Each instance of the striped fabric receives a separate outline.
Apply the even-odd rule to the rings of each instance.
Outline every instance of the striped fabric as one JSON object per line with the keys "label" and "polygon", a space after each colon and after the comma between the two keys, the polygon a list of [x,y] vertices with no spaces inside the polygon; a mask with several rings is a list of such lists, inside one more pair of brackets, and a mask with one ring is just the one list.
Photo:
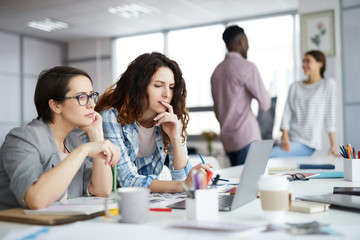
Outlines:
{"label": "striped fabric", "polygon": [[[138,139],[139,126],[135,123],[122,127],[117,121],[117,110],[111,109],[100,113],[103,119],[103,130],[105,139],[109,139],[112,143],[120,147],[121,153],[120,161],[117,165],[118,179],[121,187],[130,187],[134,186],[139,187],[148,187],[154,179],[156,179],[160,174],[163,168],[166,155],[164,151],[164,144],[161,135],[161,127],[155,127],[155,132],[154,130],[156,146],[155,152],[151,156],[143,158],[137,158],[138,150],[139,152]],[[185,168],[181,170],[175,170],[173,164],[174,156],[169,153],[169,166],[171,174],[173,180],[181,180],[185,179],[191,168],[191,165],[189,161]],[[188,159],[186,144],[185,141],[184,149],[187,159]]]}
{"label": "striped fabric", "polygon": [[293,83],[290,88],[281,125],[281,129],[288,130],[290,140],[300,142],[312,148],[320,150],[322,145],[322,136],[324,129],[327,133],[336,131],[336,120],[335,109],[336,105],[335,80],[322,79],[314,84],[306,84],[302,81]]}

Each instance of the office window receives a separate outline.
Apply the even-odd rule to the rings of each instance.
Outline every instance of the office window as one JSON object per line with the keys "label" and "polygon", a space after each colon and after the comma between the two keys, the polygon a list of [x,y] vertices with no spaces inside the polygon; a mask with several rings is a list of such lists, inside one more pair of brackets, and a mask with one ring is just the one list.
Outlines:
{"label": "office window", "polygon": [[126,69],[129,63],[135,59],[138,56],[144,53],[149,53],[155,51],[159,52],[164,53],[164,33],[153,33],[155,34],[150,34],[128,37],[119,38],[115,40],[115,58],[114,69],[115,79],[117,79]]}
{"label": "office window", "polygon": [[[171,31],[168,34],[168,51],[169,57],[177,61],[183,72],[183,75],[186,82],[187,92],[187,107],[207,107],[213,105],[210,82],[211,75],[217,65],[224,59],[225,49],[221,36],[224,29],[224,25],[211,25],[213,26],[200,27],[181,30]],[[212,111],[204,111],[200,112],[190,112],[190,120],[187,132],[191,135],[199,135],[202,131],[209,130],[213,130],[219,133],[219,125]]]}
{"label": "office window", "polygon": [[[279,136],[279,130],[285,104],[289,87],[298,75],[296,69],[302,66],[295,66],[297,53],[298,49],[295,43],[295,33],[294,24],[295,18],[291,15],[285,15],[287,16],[274,17],[230,23],[228,25],[236,24],[243,27],[248,38],[249,43],[248,60],[255,63],[258,68],[266,88],[272,97],[277,96],[277,104],[274,130],[273,134],[275,138]],[[257,102],[253,101],[252,108],[256,115],[258,108]]]}
{"label": "office window", "polygon": [[221,38],[224,27],[223,25],[213,25],[213,26],[193,28],[183,30],[171,31],[168,34],[168,53],[169,57],[177,61],[183,72],[183,75],[186,82],[188,95],[187,105],[188,107],[211,106],[213,105],[211,94],[210,79],[212,73],[218,63],[222,61],[224,57],[225,47]]}
{"label": "office window", "polygon": [[[188,130],[188,135],[200,135],[202,131],[211,130],[220,133],[220,127],[212,110],[213,102],[211,94],[210,78],[215,68],[224,58],[227,51],[221,37],[225,27],[222,23],[208,26],[169,31],[165,42],[163,33],[159,33],[120,38],[115,41],[115,70],[117,78],[125,70],[128,64],[140,54],[153,51],[165,52],[168,57],[176,61],[182,69],[187,88],[187,105],[190,109],[190,119]],[[274,137],[277,137],[289,86],[298,78],[301,67],[299,56],[298,37],[299,39],[298,27],[299,23],[297,17],[290,15],[271,17],[230,23],[226,25],[237,24],[244,28],[249,40],[250,48],[248,54],[248,60],[254,62],[259,70],[265,85],[271,96],[278,96],[274,132]],[[253,101],[252,107],[255,114],[258,110],[257,102]]]}

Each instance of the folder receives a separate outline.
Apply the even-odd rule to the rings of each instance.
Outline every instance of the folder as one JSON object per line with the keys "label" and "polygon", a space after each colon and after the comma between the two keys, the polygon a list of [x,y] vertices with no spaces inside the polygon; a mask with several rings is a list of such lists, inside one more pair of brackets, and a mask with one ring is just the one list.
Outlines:
{"label": "folder", "polygon": [[316,179],[333,178],[344,178],[344,172],[327,171],[322,172],[320,171],[318,172],[311,172],[315,174],[317,174],[309,177],[307,178],[311,179]]}
{"label": "folder", "polygon": [[332,169],[335,169],[335,165],[331,164],[300,164],[299,167],[299,169],[330,169],[328,170]]}
{"label": "folder", "polygon": [[94,213],[87,215],[66,215],[68,216],[60,215],[29,215],[25,214],[24,209],[20,208],[11,209],[5,210],[0,211],[0,221],[4,221],[22,223],[28,224],[43,225],[58,225],[76,222],[77,221],[85,220],[93,218],[104,215],[104,211]]}

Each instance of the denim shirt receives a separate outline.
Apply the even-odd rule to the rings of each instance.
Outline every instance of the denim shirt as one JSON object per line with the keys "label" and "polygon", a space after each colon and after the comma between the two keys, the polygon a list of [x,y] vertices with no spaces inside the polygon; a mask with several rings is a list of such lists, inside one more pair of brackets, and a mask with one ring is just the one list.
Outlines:
{"label": "denim shirt", "polygon": [[[103,125],[104,137],[120,148],[121,154],[119,163],[117,164],[118,180],[121,187],[148,187],[151,183],[161,172],[163,168],[165,159],[167,154],[164,151],[164,143],[161,134],[162,130],[160,126],[156,126],[154,131],[156,146],[155,152],[150,156],[143,158],[137,158],[138,150],[139,152],[138,139],[139,126],[135,123],[126,125],[123,128],[117,120],[118,115],[116,109],[109,109],[100,113],[103,119]],[[184,169],[174,170],[173,163],[174,158],[173,154],[169,153],[169,166],[173,180],[181,180],[185,179],[191,168],[187,152],[186,141],[183,146],[185,154],[187,158],[187,164]],[[172,147],[170,147],[170,152],[172,151]]]}

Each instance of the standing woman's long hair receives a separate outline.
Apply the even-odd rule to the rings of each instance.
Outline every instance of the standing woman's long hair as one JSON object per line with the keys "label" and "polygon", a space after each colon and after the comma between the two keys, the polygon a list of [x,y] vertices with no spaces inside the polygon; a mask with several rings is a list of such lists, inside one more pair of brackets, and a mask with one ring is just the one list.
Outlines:
{"label": "standing woman's long hair", "polygon": [[[176,62],[157,52],[153,52],[151,53],[146,53],[139,56],[127,66],[128,67],[117,82],[108,88],[100,98],[95,108],[96,112],[100,112],[112,108],[116,109],[118,113],[117,121],[123,126],[127,124],[131,124],[143,115],[144,99],[150,100],[146,91],[147,87],[150,83],[153,76],[160,67],[168,67],[174,74],[175,85],[171,104],[174,112],[181,121],[182,125],[181,137],[184,143],[187,134],[186,130],[189,119],[189,115],[186,106],[186,98],[187,94],[185,82],[182,76],[182,72]],[[164,151],[169,154],[170,146],[170,139],[163,130],[164,147]]]}

